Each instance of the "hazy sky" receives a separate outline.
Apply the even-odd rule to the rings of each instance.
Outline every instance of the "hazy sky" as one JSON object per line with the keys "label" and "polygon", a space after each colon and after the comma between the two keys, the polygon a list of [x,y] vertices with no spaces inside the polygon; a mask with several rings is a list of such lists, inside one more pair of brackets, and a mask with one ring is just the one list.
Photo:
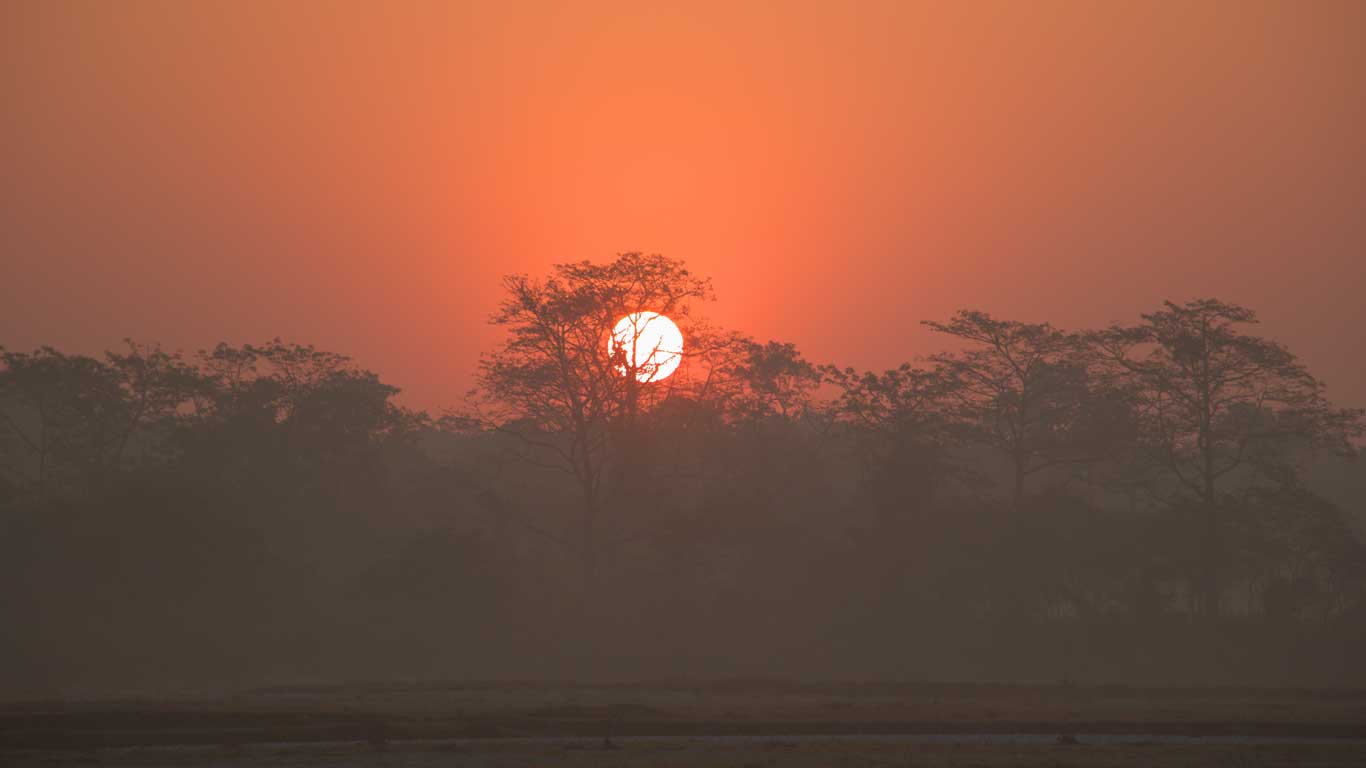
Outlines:
{"label": "hazy sky", "polygon": [[550,264],[640,249],[682,258],[714,280],[720,299],[706,314],[758,337],[795,341],[815,361],[887,368],[939,346],[917,323],[965,307],[1074,327],[1130,320],[1164,300],[1213,295],[1257,308],[1269,333],[1299,352],[1342,402],[1366,401],[1366,2],[992,2],[448,3],[69,3],[13,0],[0,8],[0,344],[21,349],[48,342],[70,351],[98,352],[129,336],[187,349],[283,336],[348,353],[408,392],[407,402],[427,407],[456,403],[497,332],[487,326],[504,272],[544,273]]}

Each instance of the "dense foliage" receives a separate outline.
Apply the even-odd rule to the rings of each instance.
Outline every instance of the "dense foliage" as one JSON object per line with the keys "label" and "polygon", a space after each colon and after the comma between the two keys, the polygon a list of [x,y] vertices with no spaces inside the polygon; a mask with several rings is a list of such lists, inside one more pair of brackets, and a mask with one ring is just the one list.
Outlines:
{"label": "dense foliage", "polygon": [[[434,416],[397,405],[398,390],[343,356],[281,341],[181,354],[135,343],[97,359],[53,350],[0,351],[0,664],[16,691],[50,691],[386,677],[611,678],[759,675],[791,677],[1366,683],[1366,553],[1361,546],[1366,480],[1352,462],[1362,414],[1330,405],[1319,383],[1284,346],[1252,334],[1252,311],[1213,300],[1166,305],[1129,326],[1080,333],[968,311],[929,326],[961,341],[962,350],[879,373],[812,364],[792,344],[759,342],[704,325],[693,305],[710,298],[710,284],[665,257],[626,254],[609,264],[563,264],[546,281],[513,276],[494,322],[508,329],[507,342],[484,358],[468,406]],[[640,385],[607,356],[606,333],[624,312],[662,310],[682,324],[690,342],[686,364],[666,381]]]}

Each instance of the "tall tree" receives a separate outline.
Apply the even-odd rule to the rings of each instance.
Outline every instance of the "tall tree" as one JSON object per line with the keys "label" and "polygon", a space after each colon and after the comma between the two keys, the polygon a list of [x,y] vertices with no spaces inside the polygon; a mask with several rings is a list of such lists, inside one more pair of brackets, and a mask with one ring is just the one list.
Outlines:
{"label": "tall tree", "polygon": [[510,436],[525,449],[522,457],[569,472],[578,487],[581,504],[577,534],[557,538],[573,543],[583,567],[585,583],[591,592],[598,566],[600,517],[610,491],[611,469],[628,455],[622,448],[623,429],[639,411],[660,400],[686,377],[685,369],[661,382],[640,383],[630,360],[610,353],[608,341],[618,320],[637,312],[656,312],[670,317],[688,333],[692,302],[712,297],[710,281],[693,275],[680,260],[631,252],[604,264],[581,262],[556,265],[551,276],[543,280],[515,274],[504,279],[505,298],[490,322],[509,331],[505,343],[482,358],[471,398],[482,424]]}
{"label": "tall tree", "polygon": [[1150,490],[1165,503],[1197,509],[1204,516],[1200,544],[1199,610],[1210,616],[1219,613],[1222,570],[1226,567],[1221,514],[1235,492],[1299,485],[1307,448],[1320,447],[1348,455],[1354,451],[1352,439],[1361,434],[1361,411],[1334,408],[1324,396],[1323,386],[1290,351],[1279,343],[1243,332],[1258,321],[1253,310],[1212,299],[1199,299],[1180,305],[1170,302],[1132,326],[1115,326],[1088,336],[1111,382],[1127,392],[1136,411],[1145,461],[1167,482]]}
{"label": "tall tree", "polygon": [[999,320],[982,311],[961,310],[946,323],[926,321],[925,326],[969,343],[962,351],[931,356],[945,382],[944,390],[956,418],[970,433],[1008,457],[1012,472],[1012,503],[1018,511],[1025,497],[1027,477],[1045,469],[1085,459],[1093,448],[1081,436],[1087,399],[1087,381],[1077,338],[1048,324]]}

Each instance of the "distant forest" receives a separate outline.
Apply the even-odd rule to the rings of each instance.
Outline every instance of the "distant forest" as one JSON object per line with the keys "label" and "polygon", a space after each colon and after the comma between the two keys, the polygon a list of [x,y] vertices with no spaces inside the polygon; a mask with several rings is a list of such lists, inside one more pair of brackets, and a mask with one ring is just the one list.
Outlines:
{"label": "distant forest", "polygon": [[[956,350],[879,372],[809,362],[792,343],[762,342],[708,324],[700,314],[713,289],[678,260],[629,252],[607,262],[561,264],[545,277],[512,276],[492,322],[506,330],[505,341],[480,359],[475,389],[451,411],[427,414],[396,403],[399,390],[342,355],[280,340],[184,353],[134,341],[101,357],[0,347],[0,695],[34,695],[343,680],[644,680],[751,677],[834,679],[1366,685],[1366,477],[1354,460],[1363,413],[1337,407],[1291,350],[1259,334],[1253,310],[1212,299],[1160,305],[1126,325],[1075,331],[968,310],[926,324]],[[673,317],[688,340],[682,368],[662,381],[642,382],[606,341],[618,318],[644,309]]]}

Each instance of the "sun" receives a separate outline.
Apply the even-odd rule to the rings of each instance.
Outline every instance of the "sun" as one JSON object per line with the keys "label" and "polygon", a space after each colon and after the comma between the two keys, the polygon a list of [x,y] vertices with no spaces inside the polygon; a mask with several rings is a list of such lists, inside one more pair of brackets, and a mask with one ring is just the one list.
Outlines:
{"label": "sun", "polygon": [[663,380],[673,374],[681,363],[684,346],[683,336],[677,325],[666,316],[655,312],[644,311],[631,314],[621,318],[616,324],[609,340],[609,354],[616,355],[619,348],[624,353],[626,365],[617,367],[624,375],[629,368],[634,370],[636,380],[645,383]]}

